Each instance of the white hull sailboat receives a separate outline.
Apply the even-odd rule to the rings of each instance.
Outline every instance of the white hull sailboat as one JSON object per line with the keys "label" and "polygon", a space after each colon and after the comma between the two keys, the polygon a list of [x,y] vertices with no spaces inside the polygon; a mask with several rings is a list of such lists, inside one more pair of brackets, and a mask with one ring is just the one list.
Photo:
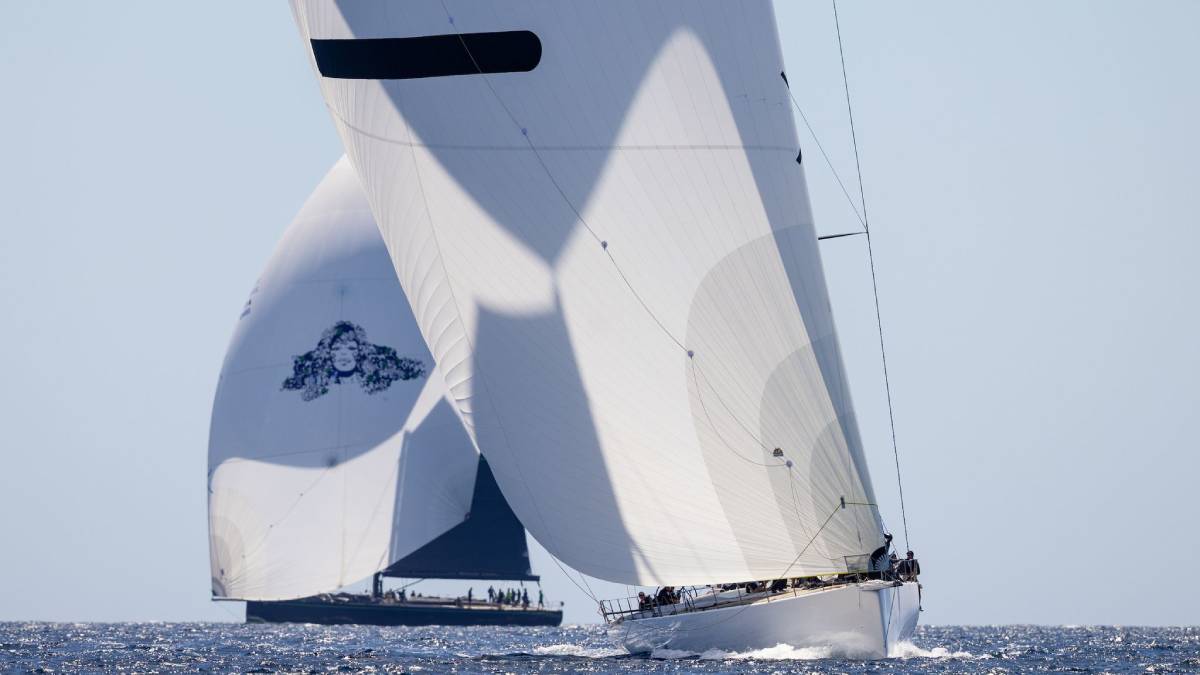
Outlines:
{"label": "white hull sailboat", "polygon": [[708,609],[689,610],[684,607],[664,607],[655,612],[637,612],[611,622],[610,635],[631,653],[642,654],[665,650],[698,653],[713,649],[729,652],[745,652],[787,645],[794,648],[827,648],[830,654],[856,658],[882,658],[892,653],[897,644],[911,639],[917,625],[919,610],[918,582],[873,580],[823,589],[795,590]]}
{"label": "white hull sailboat", "polygon": [[[553,0],[408,0],[292,0],[292,9],[324,99],[370,203],[408,301],[461,419],[517,517],[550,553],[582,573],[612,582],[663,589],[619,617],[605,611],[633,651],[663,645],[697,650],[824,644],[837,637],[880,657],[916,623],[916,587],[886,567],[888,541],[863,452],[826,286],[774,15],[770,0],[564,3]],[[695,606],[703,588],[733,589],[732,602],[716,591],[710,607]]]}

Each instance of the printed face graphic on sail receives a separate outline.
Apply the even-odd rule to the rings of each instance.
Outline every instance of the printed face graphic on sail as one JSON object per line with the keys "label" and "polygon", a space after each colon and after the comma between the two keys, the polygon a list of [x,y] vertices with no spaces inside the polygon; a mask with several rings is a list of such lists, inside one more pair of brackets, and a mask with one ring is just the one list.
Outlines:
{"label": "printed face graphic on sail", "polygon": [[422,377],[427,374],[427,368],[420,360],[398,356],[394,348],[369,343],[364,328],[351,322],[339,321],[323,333],[315,350],[293,357],[293,374],[283,382],[281,389],[300,391],[303,401],[312,401],[328,393],[330,385],[356,380],[364,392],[370,395],[386,390],[397,380],[409,380]]}
{"label": "printed face graphic on sail", "polygon": [[331,348],[333,367],[342,375],[348,375],[354,372],[358,367],[359,345],[352,332],[342,332],[335,340]]}

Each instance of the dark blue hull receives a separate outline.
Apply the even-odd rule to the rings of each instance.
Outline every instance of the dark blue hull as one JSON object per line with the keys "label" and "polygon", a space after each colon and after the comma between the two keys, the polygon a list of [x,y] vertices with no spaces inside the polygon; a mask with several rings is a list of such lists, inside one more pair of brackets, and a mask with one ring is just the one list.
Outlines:
{"label": "dark blue hull", "polygon": [[270,602],[248,601],[246,605],[246,622],[251,623],[284,623],[353,624],[393,626],[458,625],[558,626],[562,619],[562,611],[508,608],[498,609],[494,606],[479,606],[468,608],[451,605],[416,603],[393,603],[370,601],[326,601],[318,599],[301,599],[290,601],[274,601]]}

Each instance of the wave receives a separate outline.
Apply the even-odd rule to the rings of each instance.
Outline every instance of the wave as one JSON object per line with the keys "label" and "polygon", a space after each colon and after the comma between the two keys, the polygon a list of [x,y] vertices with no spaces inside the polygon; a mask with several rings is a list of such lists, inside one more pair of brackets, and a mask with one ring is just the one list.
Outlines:
{"label": "wave", "polygon": [[917,658],[940,659],[988,659],[990,655],[984,655],[977,657],[966,651],[951,651],[943,647],[935,647],[931,649],[924,649],[908,641],[903,641],[894,645],[889,652],[888,657],[902,659]]}
{"label": "wave", "polygon": [[[772,647],[741,652],[712,649],[700,653],[688,651],[662,648],[656,649],[650,654],[650,658],[663,660],[696,659],[706,661],[745,660],[779,661],[784,660],[808,661],[827,659],[859,659],[867,657],[865,653],[848,645],[827,645],[808,647],[795,647],[782,643]],[[531,652],[535,656],[570,657],[600,659],[629,656],[622,648],[592,647],[568,643],[536,646]],[[888,658],[901,659],[940,659],[976,660],[991,658],[987,655],[977,656],[965,651],[951,651],[944,647],[923,648],[907,641],[896,644],[889,653]]]}
{"label": "wave", "polygon": [[539,646],[534,648],[531,653],[540,656],[578,657],[587,658],[608,658],[628,655],[625,649],[611,648],[587,647],[570,643]]}
{"label": "wave", "polygon": [[[808,647],[795,647],[782,643],[772,647],[742,652],[732,652],[714,649],[699,653],[668,649],[657,649],[652,652],[651,658],[660,659],[672,659],[695,658],[702,660],[797,660],[806,661],[826,659],[863,659],[868,655],[861,650],[848,646],[827,645]],[[943,647],[935,647],[931,649],[922,648],[910,642],[901,642],[894,646],[887,657],[901,659],[953,659],[970,660],[991,658],[986,655],[977,657],[966,651],[951,651]]]}
{"label": "wave", "polygon": [[707,661],[728,660],[815,660],[835,658],[862,658],[865,653],[852,649],[843,649],[832,646],[796,647],[782,643],[772,647],[741,652],[710,649],[700,653],[669,649],[656,649],[650,654],[653,659],[675,659],[696,658]]}
{"label": "wave", "polygon": [[779,644],[773,647],[743,652],[725,652],[715,649],[706,651],[699,656],[703,660],[815,660],[841,657],[854,657],[850,652],[841,653],[833,646],[802,647],[798,648],[785,644]]}

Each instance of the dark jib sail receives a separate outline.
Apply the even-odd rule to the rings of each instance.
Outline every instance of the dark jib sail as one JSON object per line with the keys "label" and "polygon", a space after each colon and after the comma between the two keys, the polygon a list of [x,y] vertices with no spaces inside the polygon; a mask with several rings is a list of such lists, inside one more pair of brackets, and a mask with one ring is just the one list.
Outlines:
{"label": "dark jib sail", "polygon": [[501,493],[486,461],[481,456],[469,514],[464,521],[409,555],[383,570],[382,575],[390,577],[454,579],[488,579],[538,581],[539,577],[531,573],[524,527],[515,515]]}

